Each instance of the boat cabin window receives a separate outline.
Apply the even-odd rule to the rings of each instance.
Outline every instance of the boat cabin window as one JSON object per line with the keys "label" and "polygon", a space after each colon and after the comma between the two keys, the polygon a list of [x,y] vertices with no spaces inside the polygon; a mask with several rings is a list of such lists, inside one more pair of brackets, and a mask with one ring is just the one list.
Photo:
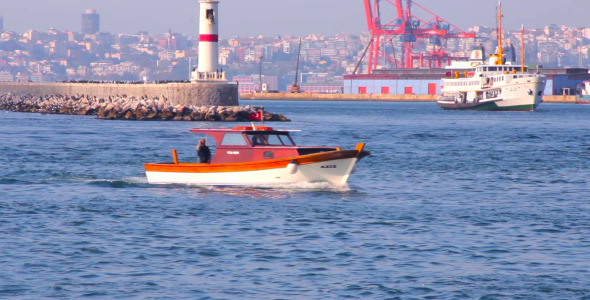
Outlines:
{"label": "boat cabin window", "polygon": [[288,134],[273,133],[273,134],[252,133],[248,133],[248,137],[251,142],[253,146],[258,145],[295,145],[295,144]]}
{"label": "boat cabin window", "polygon": [[246,146],[247,144],[242,134],[243,133],[225,133],[221,142],[221,145],[231,145]]}
{"label": "boat cabin window", "polygon": [[497,67],[489,67],[488,70],[491,71],[497,71]]}

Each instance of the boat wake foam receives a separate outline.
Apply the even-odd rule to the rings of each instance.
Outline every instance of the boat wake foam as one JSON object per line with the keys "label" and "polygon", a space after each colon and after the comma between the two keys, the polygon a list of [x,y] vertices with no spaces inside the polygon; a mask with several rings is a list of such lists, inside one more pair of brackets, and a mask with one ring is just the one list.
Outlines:
{"label": "boat wake foam", "polygon": [[259,184],[237,185],[214,185],[212,186],[208,185],[186,184],[189,186],[197,187],[210,190],[231,189],[267,189],[280,190],[313,191],[317,191],[319,190],[324,191],[328,190],[333,191],[350,191],[351,189],[348,185],[336,186],[326,182],[302,182],[300,183],[270,184]]}
{"label": "boat wake foam", "polygon": [[146,181],[142,182],[135,182],[131,180],[121,179],[114,179],[116,180],[108,179],[98,179],[96,180],[91,180],[86,182],[86,184],[102,187],[119,188],[125,188],[138,186],[139,184],[143,184],[147,183]]}

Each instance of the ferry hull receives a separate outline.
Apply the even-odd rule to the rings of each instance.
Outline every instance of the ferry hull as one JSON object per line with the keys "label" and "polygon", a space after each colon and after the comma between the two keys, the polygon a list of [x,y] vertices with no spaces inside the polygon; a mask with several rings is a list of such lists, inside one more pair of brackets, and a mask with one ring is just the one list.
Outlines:
{"label": "ferry hull", "polygon": [[188,184],[212,186],[222,185],[223,186],[276,185],[309,182],[325,182],[337,186],[346,184],[358,160],[369,152],[358,150],[341,150],[308,155],[294,158],[245,163],[223,164],[167,163],[145,164],[146,176],[149,183],[154,184]]}
{"label": "ferry hull", "polygon": [[444,103],[438,102],[438,106],[446,110],[474,110],[497,111],[531,111],[535,110],[538,104],[530,104],[507,106],[500,106],[494,102],[484,103],[470,103],[466,105],[462,103]]}

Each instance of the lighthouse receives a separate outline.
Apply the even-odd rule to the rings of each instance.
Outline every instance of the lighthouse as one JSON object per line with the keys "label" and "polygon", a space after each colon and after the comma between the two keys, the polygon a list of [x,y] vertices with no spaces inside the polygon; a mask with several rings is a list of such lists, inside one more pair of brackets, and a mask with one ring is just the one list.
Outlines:
{"label": "lighthouse", "polygon": [[199,42],[198,50],[199,54],[198,59],[198,65],[196,71],[191,72],[191,82],[200,82],[204,81],[211,82],[219,81],[223,82],[227,81],[225,74],[219,67],[218,58],[219,54],[218,39],[218,28],[219,20],[218,7],[219,1],[213,0],[199,0]]}

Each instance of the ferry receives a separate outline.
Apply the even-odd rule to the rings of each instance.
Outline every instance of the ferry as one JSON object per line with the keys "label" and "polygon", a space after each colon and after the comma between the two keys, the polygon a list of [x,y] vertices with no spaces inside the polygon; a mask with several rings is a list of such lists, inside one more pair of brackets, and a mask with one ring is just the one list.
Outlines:
{"label": "ferry", "polygon": [[[502,35],[498,34],[498,53],[490,55],[486,63],[478,64],[467,70],[449,72],[448,77],[442,79],[441,95],[437,101],[437,105],[444,109],[500,110],[523,111],[532,111],[541,104],[546,82],[546,77],[538,72],[530,73],[528,69],[524,64],[524,53],[521,53],[521,65],[507,62],[502,48]],[[501,1],[498,10],[498,23],[501,23]],[[498,32],[502,33],[500,24]],[[524,35],[524,27],[521,34]],[[522,44],[521,50],[525,48]]]}
{"label": "ferry", "polygon": [[211,136],[215,142],[215,152],[210,163],[179,162],[176,150],[172,150],[173,162],[145,163],[145,169],[147,180],[150,184],[189,184],[209,186],[249,186],[253,185],[266,186],[300,183],[328,183],[334,186],[345,186],[358,161],[371,153],[364,149],[364,143],[358,143],[354,149],[343,150],[339,147],[319,146],[297,146],[290,135],[291,130],[278,130],[268,127],[251,125],[228,128],[192,128],[189,132]]}
{"label": "ferry", "polygon": [[578,87],[576,95],[576,103],[579,104],[590,104],[590,81],[585,81]]}
{"label": "ferry", "polygon": [[527,73],[527,67],[502,63],[491,63],[476,66],[473,72],[467,72],[463,78],[457,72],[453,78],[445,78],[441,81],[443,85],[441,97],[436,101],[439,107],[446,109],[502,110],[531,111],[537,108],[541,103],[546,83],[545,75]]}

